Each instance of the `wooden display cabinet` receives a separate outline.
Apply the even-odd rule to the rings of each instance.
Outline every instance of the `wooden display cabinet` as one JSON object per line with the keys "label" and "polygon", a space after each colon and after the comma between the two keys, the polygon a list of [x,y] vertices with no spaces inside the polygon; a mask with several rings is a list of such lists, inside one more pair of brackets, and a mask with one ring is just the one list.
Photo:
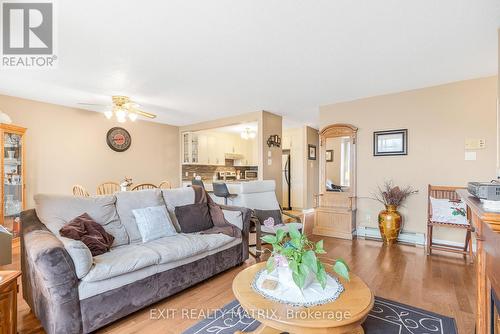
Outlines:
{"label": "wooden display cabinet", "polygon": [[[353,233],[356,227],[356,150],[356,146],[357,128],[348,124],[333,124],[323,129],[320,133],[320,159],[319,163],[320,169],[320,183],[319,187],[320,193],[315,195],[316,199],[315,208],[316,213],[313,233],[317,235],[341,238],[346,239],[353,239]],[[329,150],[332,156],[328,160],[326,154]],[[334,184],[336,188],[332,188]]]}
{"label": "wooden display cabinet", "polygon": [[20,212],[25,209],[25,180],[24,137],[26,128],[13,125],[0,123],[1,151],[1,158],[2,180],[0,224],[13,234],[13,238],[18,237],[20,229]]}

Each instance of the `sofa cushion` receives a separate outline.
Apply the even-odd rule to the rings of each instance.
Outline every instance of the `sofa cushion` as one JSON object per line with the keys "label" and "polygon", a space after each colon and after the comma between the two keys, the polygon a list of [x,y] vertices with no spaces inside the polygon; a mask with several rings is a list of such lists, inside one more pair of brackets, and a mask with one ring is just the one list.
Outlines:
{"label": "sofa cushion", "polygon": [[124,245],[126,246],[115,247],[111,251],[98,256],[94,257],[94,264],[86,276],[82,278],[82,280],[91,282],[103,280],[136,271],[159,263],[160,257],[158,253],[148,248],[141,245]]}
{"label": "sofa cushion", "polygon": [[125,227],[129,235],[130,243],[139,243],[143,241],[140,233],[134,216],[132,210],[150,207],[165,205],[160,189],[149,189],[147,190],[120,192],[116,193],[116,207],[120,220]]}
{"label": "sofa cushion", "polygon": [[206,257],[228,249],[241,243],[241,239],[234,239],[234,240],[215,249],[205,251],[196,255],[179,260],[170,262],[156,266],[150,266],[136,271],[111,278],[102,281],[90,282],[83,280],[80,281],[78,287],[79,295],[79,299],[82,300],[89,298],[93,296],[99,295],[111,290],[116,289],[153,275],[162,272],[202,259]]}
{"label": "sofa cushion", "polygon": [[195,194],[193,188],[189,187],[181,187],[183,188],[167,189],[163,189],[162,192],[163,198],[173,224],[177,231],[177,232],[181,232],[181,229],[176,217],[175,212],[176,207],[190,204],[194,204]]}
{"label": "sofa cushion", "polygon": [[90,250],[82,241],[76,240],[71,239],[63,237],[59,237],[64,246],[64,247],[70,256],[73,262],[75,269],[76,276],[80,279],[87,275],[91,268],[93,264],[93,257]]}
{"label": "sofa cushion", "polygon": [[175,207],[175,213],[182,232],[185,233],[191,233],[203,231],[210,229],[214,226],[207,203],[198,203],[194,204],[190,204],[182,206]]}
{"label": "sofa cushion", "polygon": [[89,197],[58,195],[36,194],[34,198],[36,205],[36,213],[42,223],[55,235],[59,237],[59,230],[66,224],[76,217],[84,213],[88,213],[97,223],[103,226],[105,230],[115,238],[113,247],[128,244],[129,238],[125,228],[120,221],[115,205],[116,201],[116,197],[112,195]]}
{"label": "sofa cushion", "polygon": [[198,234],[185,234],[181,233],[174,236],[164,237],[144,244],[142,245],[154,251],[160,256],[160,264],[162,264],[178,260],[190,257],[208,250],[209,244],[202,239]]}
{"label": "sofa cushion", "polygon": [[143,242],[153,241],[162,237],[171,236],[175,235],[177,233],[170,220],[166,207],[163,205],[161,206],[153,207],[149,207],[141,209],[136,209],[132,210],[138,226]]}
{"label": "sofa cushion", "polygon": [[219,233],[220,234],[198,234],[199,239],[200,237],[200,242],[203,242],[207,244],[207,250],[210,251],[217,249],[223,246],[232,242],[238,239],[227,235]]}

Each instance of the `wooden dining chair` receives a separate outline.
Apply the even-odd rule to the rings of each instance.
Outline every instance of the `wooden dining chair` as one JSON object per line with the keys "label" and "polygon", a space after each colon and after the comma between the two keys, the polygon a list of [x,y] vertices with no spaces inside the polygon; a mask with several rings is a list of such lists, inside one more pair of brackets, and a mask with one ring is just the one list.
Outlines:
{"label": "wooden dining chair", "polygon": [[150,183],[142,183],[134,186],[131,190],[132,191],[142,190],[149,189],[155,189],[159,188],[155,185]]}
{"label": "wooden dining chair", "polygon": [[158,187],[158,188],[163,189],[171,189],[171,185],[169,181],[166,180],[161,182],[160,183]]}
{"label": "wooden dining chair", "polygon": [[106,195],[113,194],[120,191],[120,186],[117,182],[109,181],[107,182],[101,183],[97,188],[97,192],[96,190],[97,195]]}
{"label": "wooden dining chair", "polygon": [[[473,259],[472,239],[471,237],[473,229],[468,219],[468,213],[466,223],[446,222],[438,222],[434,220],[432,216],[433,212],[432,208],[431,197],[437,199],[447,199],[451,201],[462,201],[456,190],[461,189],[465,189],[464,187],[460,187],[438,186],[428,185],[428,212],[427,245],[427,255],[431,255],[433,250],[439,250],[441,251],[457,253],[470,256],[470,260],[472,263]],[[458,229],[462,229],[466,231],[465,244],[464,246],[456,246],[439,244],[433,241],[433,227],[438,227]]]}
{"label": "wooden dining chair", "polygon": [[74,196],[88,197],[90,196],[86,189],[83,186],[79,185],[74,185],[72,191]]}

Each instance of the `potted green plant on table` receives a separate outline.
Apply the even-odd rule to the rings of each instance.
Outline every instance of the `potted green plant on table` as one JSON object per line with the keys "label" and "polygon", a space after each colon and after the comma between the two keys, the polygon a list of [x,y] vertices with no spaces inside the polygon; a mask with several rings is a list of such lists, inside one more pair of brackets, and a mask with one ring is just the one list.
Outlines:
{"label": "potted green plant on table", "polygon": [[[292,225],[288,228],[288,233],[281,229],[277,230],[275,235],[267,235],[261,238],[263,241],[272,245],[271,255],[267,261],[266,266],[268,273],[276,271],[278,275],[279,282],[288,285],[295,285],[301,289],[307,288],[314,280],[317,280],[324,290],[327,282],[327,274],[325,266],[317,256],[326,253],[323,247],[323,240],[314,243]],[[343,278],[349,281],[349,268],[345,261],[341,259],[337,259],[333,265],[333,271]]]}

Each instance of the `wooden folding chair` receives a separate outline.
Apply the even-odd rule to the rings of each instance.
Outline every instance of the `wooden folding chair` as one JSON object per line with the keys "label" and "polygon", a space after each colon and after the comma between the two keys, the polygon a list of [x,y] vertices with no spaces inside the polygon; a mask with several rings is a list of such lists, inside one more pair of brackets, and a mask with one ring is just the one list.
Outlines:
{"label": "wooden folding chair", "polygon": [[[431,255],[433,250],[438,250],[442,251],[462,254],[465,256],[469,255],[471,263],[473,261],[472,236],[473,228],[468,220],[466,224],[462,224],[453,222],[438,222],[433,220],[432,213],[433,213],[431,201],[431,197],[437,199],[447,199],[451,201],[461,201],[461,199],[455,190],[464,189],[464,187],[460,187],[438,186],[428,185],[428,220],[427,227],[427,255]],[[445,245],[433,242],[433,227],[440,227],[466,230],[465,245],[461,246]]]}

